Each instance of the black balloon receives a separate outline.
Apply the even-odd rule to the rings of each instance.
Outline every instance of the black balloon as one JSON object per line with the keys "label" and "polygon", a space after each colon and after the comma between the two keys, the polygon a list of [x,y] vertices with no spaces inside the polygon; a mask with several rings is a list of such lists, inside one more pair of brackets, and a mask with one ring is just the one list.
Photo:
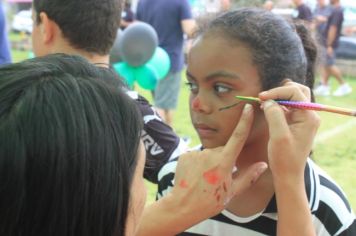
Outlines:
{"label": "black balloon", "polygon": [[146,63],[153,55],[158,44],[158,37],[156,32],[153,27],[146,23],[140,22],[135,22],[127,27],[120,36],[120,40],[118,40],[118,49],[121,59],[131,66],[136,67],[140,66]]}

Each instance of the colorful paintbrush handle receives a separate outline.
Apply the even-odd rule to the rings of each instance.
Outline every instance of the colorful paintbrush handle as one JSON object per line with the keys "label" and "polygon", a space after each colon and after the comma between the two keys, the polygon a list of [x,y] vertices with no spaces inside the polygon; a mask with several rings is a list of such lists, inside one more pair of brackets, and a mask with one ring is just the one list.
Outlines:
{"label": "colorful paintbrush handle", "polygon": [[296,108],[309,110],[324,111],[335,113],[352,116],[356,116],[356,110],[352,110],[350,109],[332,106],[319,104],[315,103],[304,102],[294,101],[280,100],[276,100],[276,101],[278,104],[290,107]]}
{"label": "colorful paintbrush handle", "polygon": [[323,110],[324,106],[320,104],[305,102],[296,101],[280,100],[276,100],[276,101],[278,104],[290,107],[303,109],[314,110]]}

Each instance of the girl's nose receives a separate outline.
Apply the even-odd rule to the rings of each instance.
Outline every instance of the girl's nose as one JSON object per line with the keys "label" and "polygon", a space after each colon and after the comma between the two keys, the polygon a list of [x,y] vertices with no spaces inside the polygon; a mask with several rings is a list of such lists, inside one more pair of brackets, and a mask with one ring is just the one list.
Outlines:
{"label": "girl's nose", "polygon": [[193,111],[203,113],[207,113],[211,112],[211,107],[207,101],[203,99],[202,98],[201,96],[197,95],[191,101],[191,107]]}

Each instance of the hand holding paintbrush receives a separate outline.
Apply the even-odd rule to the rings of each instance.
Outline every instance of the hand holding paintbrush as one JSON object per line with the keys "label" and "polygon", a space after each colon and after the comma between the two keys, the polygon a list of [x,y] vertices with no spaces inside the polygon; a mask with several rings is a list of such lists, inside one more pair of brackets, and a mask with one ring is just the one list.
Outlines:
{"label": "hand holding paintbrush", "polygon": [[[316,103],[306,102],[295,101],[281,100],[274,100],[279,104],[288,107],[307,110],[323,111],[335,113],[339,114],[352,116],[356,116],[356,110],[355,110],[344,108],[339,107],[320,104]],[[244,101],[257,102],[261,103],[260,99],[256,97],[240,96],[234,96],[238,99]]]}

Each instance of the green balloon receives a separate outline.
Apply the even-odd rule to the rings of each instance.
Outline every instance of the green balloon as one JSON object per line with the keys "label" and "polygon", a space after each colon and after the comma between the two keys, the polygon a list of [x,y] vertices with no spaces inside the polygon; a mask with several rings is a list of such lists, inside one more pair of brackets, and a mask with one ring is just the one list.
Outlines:
{"label": "green balloon", "polygon": [[153,68],[157,73],[157,79],[159,80],[164,78],[168,73],[170,69],[171,64],[169,56],[165,50],[160,47],[157,47],[152,57],[146,64],[147,65]]}
{"label": "green balloon", "polygon": [[34,51],[30,51],[28,54],[28,58],[31,59],[35,57],[34,53],[32,52]]}
{"label": "green balloon", "polygon": [[149,65],[145,64],[145,65],[135,68],[135,77],[137,81],[138,84],[143,88],[149,90],[153,90],[157,85],[158,79],[158,75],[156,71]]}
{"label": "green balloon", "polygon": [[124,78],[127,84],[132,89],[135,81],[135,68],[132,67],[127,64],[128,63],[123,62],[119,62],[112,65],[116,73],[123,78]]}

